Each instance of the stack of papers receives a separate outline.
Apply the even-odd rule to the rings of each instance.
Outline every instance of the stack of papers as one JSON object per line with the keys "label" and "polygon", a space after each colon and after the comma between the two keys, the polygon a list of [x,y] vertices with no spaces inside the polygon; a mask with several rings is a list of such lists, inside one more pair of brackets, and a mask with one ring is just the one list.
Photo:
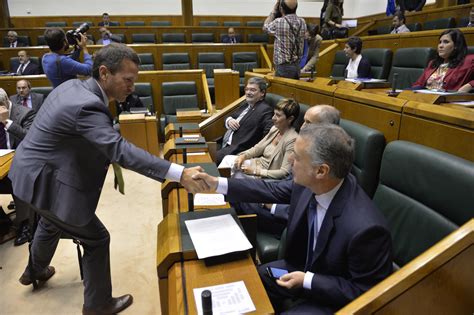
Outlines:
{"label": "stack of papers", "polygon": [[198,193],[194,195],[194,205],[197,206],[224,206],[226,203],[223,194],[208,194]]}

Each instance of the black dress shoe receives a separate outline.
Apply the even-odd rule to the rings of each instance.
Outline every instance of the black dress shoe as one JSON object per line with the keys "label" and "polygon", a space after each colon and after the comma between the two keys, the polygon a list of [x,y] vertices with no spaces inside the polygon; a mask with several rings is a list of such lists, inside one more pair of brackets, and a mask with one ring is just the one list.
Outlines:
{"label": "black dress shoe", "polygon": [[29,224],[23,224],[19,229],[16,237],[14,241],[14,246],[19,246],[27,242],[30,238],[30,229],[28,225]]}
{"label": "black dress shoe", "polygon": [[116,298],[112,298],[110,302],[103,306],[99,308],[87,308],[83,305],[82,315],[109,315],[118,313],[125,309],[132,304],[133,298],[131,294],[127,294]]}
{"label": "black dress shoe", "polygon": [[[55,269],[53,266],[49,266],[39,273],[36,274],[36,279],[40,281],[45,282],[55,274]],[[28,268],[27,268],[20,278],[19,282],[24,285],[28,285],[32,284],[32,281]]]}

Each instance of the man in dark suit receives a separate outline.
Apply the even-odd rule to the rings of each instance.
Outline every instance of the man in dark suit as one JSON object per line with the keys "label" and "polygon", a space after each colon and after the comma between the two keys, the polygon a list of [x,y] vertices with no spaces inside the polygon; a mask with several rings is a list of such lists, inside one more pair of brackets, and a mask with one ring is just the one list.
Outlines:
{"label": "man in dark suit", "polygon": [[121,42],[121,38],[112,34],[106,27],[100,27],[99,31],[101,35],[101,38],[97,41],[97,45],[107,45],[113,42],[119,43]]}
{"label": "man in dark suit", "polygon": [[[29,130],[35,116],[35,112],[28,108],[11,102],[8,98],[7,94],[4,90],[0,88],[0,149],[16,149]],[[17,234],[14,243],[15,247],[21,245],[27,242],[29,237],[29,228],[28,224],[29,212],[29,207],[17,199],[15,195],[13,195],[16,208],[16,216]],[[12,194],[12,188],[11,181],[7,178],[5,178],[0,181],[0,194]]]}
{"label": "man in dark suit", "polygon": [[5,42],[4,47],[9,47],[13,48],[18,47],[24,47],[28,44],[18,41],[18,35],[16,31],[10,30],[7,34],[7,42]]}
{"label": "man in dark suit", "polygon": [[[39,112],[29,132],[17,150],[9,174],[15,195],[41,216],[31,246],[30,263],[19,280],[22,285],[32,284],[35,280],[46,281],[55,274],[55,268],[49,265],[54,254],[60,237],[63,232],[80,241],[83,247],[84,299],[83,314],[115,314],[131,305],[133,298],[129,294],[116,298],[112,297],[109,248],[110,238],[108,231],[95,214],[105,177],[111,163],[116,163],[159,181],[166,179],[178,181],[189,191],[193,193],[204,189],[207,184],[192,179],[191,175],[203,169],[197,167],[188,169],[158,158],[126,141],[113,127],[113,119],[108,107],[109,101],[123,101],[134,89],[134,83],[138,77],[139,58],[131,48],[120,44],[109,44],[95,53],[93,77],[86,80],[72,79],[62,84],[51,92]],[[118,176],[120,168],[114,167]]]}
{"label": "man in dark suit", "polygon": [[119,26],[119,23],[111,21],[110,20],[110,15],[107,13],[103,13],[102,16],[102,21],[98,23],[98,26],[110,27],[111,26]]}
{"label": "man in dark suit", "polygon": [[[285,258],[259,266],[259,273],[269,296],[277,312],[283,311],[282,302],[288,299],[297,302],[291,305],[287,313],[331,314],[353,300],[392,273],[392,248],[391,237],[385,219],[350,173],[354,151],[354,142],[340,126],[324,124],[312,124],[302,128],[294,146],[293,167],[293,181],[267,182],[259,180],[245,180],[217,178],[204,174],[196,174],[195,178],[205,179],[211,191],[227,194],[228,201],[244,200],[254,202],[269,202],[290,203]],[[267,267],[282,268],[288,272],[275,280],[266,273]]]}
{"label": "man in dark suit", "polygon": [[27,80],[18,80],[16,86],[17,92],[18,93],[10,97],[11,102],[14,104],[32,109],[36,112],[39,110],[44,100],[44,95],[42,94],[31,92],[31,83]]}
{"label": "man in dark suit", "polygon": [[223,36],[222,41],[222,43],[233,44],[240,43],[241,41],[240,36],[236,35],[235,31],[233,27],[229,27],[227,35]]}
{"label": "man in dark suit", "polygon": [[264,79],[257,77],[253,77],[248,80],[245,90],[246,101],[240,107],[237,111],[230,116],[226,118],[225,125],[227,130],[222,140],[222,148],[217,151],[216,164],[220,164],[225,155],[236,154],[252,147],[262,139],[268,132],[273,125],[272,119],[273,113],[273,109],[264,100],[266,92],[266,83]]}
{"label": "man in dark suit", "polygon": [[16,69],[11,69],[13,73],[15,73],[18,75],[36,75],[40,74],[39,66],[35,63],[31,62],[30,57],[26,51],[22,50],[18,52],[18,57],[19,63]]}

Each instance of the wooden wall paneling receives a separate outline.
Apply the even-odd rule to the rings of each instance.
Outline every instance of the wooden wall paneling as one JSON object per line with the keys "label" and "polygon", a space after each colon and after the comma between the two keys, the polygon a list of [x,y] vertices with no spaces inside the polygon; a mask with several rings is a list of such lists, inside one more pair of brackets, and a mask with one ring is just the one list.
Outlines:
{"label": "wooden wall paneling", "polygon": [[[334,62],[336,52],[342,49],[343,47],[341,42],[337,42],[333,40],[329,41],[322,41],[326,47],[321,47],[318,61],[316,65],[316,77],[330,77],[332,70],[332,66]],[[327,42],[327,47],[326,44],[325,42]]]}
{"label": "wooden wall paneling", "polygon": [[16,82],[21,79],[26,79],[30,81],[32,85],[32,87],[36,87],[51,86],[50,82],[47,79],[45,75],[36,75],[32,76],[0,76],[0,87],[1,87],[6,91],[9,96],[16,94]]}
{"label": "wooden wall paneling", "polygon": [[8,28],[11,26],[10,23],[10,15],[8,3],[8,0],[1,0],[0,3],[0,21],[1,19],[0,26],[2,28]]}
{"label": "wooden wall paneling", "polygon": [[46,47],[19,47],[17,48],[0,48],[0,69],[9,70],[10,68],[10,58],[14,57],[18,57],[18,52],[22,50],[27,50],[28,54],[31,56],[37,57],[41,57],[50,50]]}

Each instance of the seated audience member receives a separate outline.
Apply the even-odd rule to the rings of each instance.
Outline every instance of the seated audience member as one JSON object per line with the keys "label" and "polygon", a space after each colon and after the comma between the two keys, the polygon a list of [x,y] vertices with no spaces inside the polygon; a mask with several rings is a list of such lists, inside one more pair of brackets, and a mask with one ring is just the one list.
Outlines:
{"label": "seated audience member", "polygon": [[343,8],[343,0],[329,0],[327,8],[324,15],[324,19],[321,33],[324,40],[336,38],[346,37],[345,33],[348,29],[342,26]]}
{"label": "seated audience member", "polygon": [[[76,39],[77,43],[76,47],[71,55],[67,54],[69,50],[69,43],[67,42],[65,32],[60,28],[48,28],[44,33],[46,41],[52,53],[47,53],[43,56],[42,61],[43,69],[48,79],[54,88],[66,81],[77,77],[77,75],[83,75],[87,76],[91,75],[93,62],[91,56],[88,52],[87,45],[87,37],[80,33],[81,40]],[[84,63],[78,62],[81,49],[83,51]]]}
{"label": "seated audience member", "polygon": [[108,13],[103,13],[102,16],[102,21],[98,23],[98,27],[99,26],[109,27],[113,25],[110,25],[110,17]]}
{"label": "seated audience member", "polygon": [[317,25],[311,27],[308,23],[308,29],[306,33],[305,48],[307,47],[307,55],[306,59],[302,60],[301,69],[302,67],[302,72],[310,72],[313,68],[316,73],[316,64],[318,60],[319,56],[319,52],[322,38],[319,34],[319,26]]}
{"label": "seated audience member", "polygon": [[[258,214],[257,229],[260,231],[275,235],[279,237],[287,225],[290,204],[253,203],[237,202],[238,203],[231,203],[238,213],[247,214]],[[335,107],[327,105],[317,105],[309,108],[305,113],[304,118],[304,122],[301,128],[303,128],[307,125],[312,124],[332,124],[339,125],[340,119],[340,112]],[[291,172],[287,179],[292,179],[292,176]]]}
{"label": "seated audience member", "polygon": [[345,77],[353,79],[356,78],[370,78],[371,67],[369,62],[366,58],[361,55],[362,45],[362,41],[359,37],[353,36],[348,39],[345,45],[344,51],[346,55],[349,59],[348,63],[345,69]]}
{"label": "seated audience member", "polygon": [[[0,149],[16,149],[25,136],[33,122],[35,116],[35,112],[27,107],[15,104],[10,101],[6,92],[0,87]],[[30,235],[28,223],[29,213],[29,207],[20,200],[13,196],[15,202],[16,212],[16,222],[18,226],[17,235],[14,244],[16,246],[21,245],[27,242]],[[12,194],[12,189],[11,182],[7,176],[0,181],[0,194]],[[2,213],[0,217],[4,217],[3,209],[1,209]]]}
{"label": "seated audience member", "polygon": [[32,62],[31,63],[30,57],[26,51],[22,50],[18,52],[19,64],[17,68],[15,69],[11,69],[12,73],[16,73],[18,75],[36,75],[40,74],[39,67],[38,65]]}
{"label": "seated audience member", "polygon": [[391,34],[405,33],[410,32],[410,30],[405,24],[405,17],[403,13],[399,11],[397,11],[394,15],[392,24],[393,28],[391,32]]}
{"label": "seated audience member", "polygon": [[267,84],[264,79],[256,77],[252,77],[247,82],[245,89],[245,101],[236,112],[225,119],[225,126],[227,130],[222,140],[222,148],[217,151],[216,164],[220,164],[224,156],[236,154],[250,148],[259,142],[269,131],[273,124],[272,122],[273,110],[271,106],[266,103],[264,99],[266,94]]}
{"label": "seated audience member", "polygon": [[[211,191],[227,195],[226,199],[231,202],[240,201],[290,203],[284,258],[259,266],[258,271],[276,313],[295,314],[332,314],[368,290],[391,274],[393,257],[391,235],[385,218],[372,201],[358,184],[356,179],[350,172],[354,156],[354,141],[341,127],[327,124],[312,124],[302,128],[294,146],[294,154],[291,159],[293,164],[293,180],[277,181],[270,182],[256,179],[238,179],[216,178],[204,173],[197,173],[193,178],[205,180]],[[288,272],[276,279],[267,274],[267,267],[284,269]]]}
{"label": "seated audience member", "polygon": [[44,100],[44,95],[42,94],[31,92],[31,83],[27,80],[18,80],[16,86],[17,94],[10,97],[11,102],[16,105],[26,107],[32,109],[36,113],[38,112]]}
{"label": "seated audience member", "polygon": [[263,139],[253,147],[237,155],[227,155],[219,166],[226,166],[230,167],[234,170],[233,177],[239,177],[254,176],[263,178],[278,179],[283,179],[289,174],[291,167],[288,158],[293,152],[293,148],[294,142],[298,134],[295,130],[294,124],[299,114],[300,108],[298,103],[293,99],[282,99],[276,104],[272,120],[274,125]]}
{"label": "seated audience member", "polygon": [[24,47],[28,45],[24,43],[18,41],[18,35],[16,31],[10,30],[7,34],[7,42],[5,45],[5,47],[9,47],[13,48],[18,47]]}
{"label": "seated audience member", "polygon": [[412,86],[415,89],[422,89],[420,88],[452,91],[467,92],[471,91],[474,86],[474,55],[467,55],[467,46],[465,38],[462,32],[457,29],[449,29],[441,33],[437,49],[437,56],[431,60],[421,76]]}
{"label": "seated audience member", "polygon": [[97,45],[107,45],[113,42],[121,43],[121,38],[117,36],[112,34],[106,27],[100,27],[99,30],[101,37],[98,41],[97,39]]}
{"label": "seated audience member", "polygon": [[426,2],[426,0],[397,0],[398,4],[402,13],[405,13],[405,11],[411,12],[414,11],[421,11]]}
{"label": "seated audience member", "polygon": [[235,31],[233,27],[229,27],[228,30],[228,34],[223,37],[222,39],[222,43],[233,44],[240,43],[241,41],[240,36],[236,35]]}

